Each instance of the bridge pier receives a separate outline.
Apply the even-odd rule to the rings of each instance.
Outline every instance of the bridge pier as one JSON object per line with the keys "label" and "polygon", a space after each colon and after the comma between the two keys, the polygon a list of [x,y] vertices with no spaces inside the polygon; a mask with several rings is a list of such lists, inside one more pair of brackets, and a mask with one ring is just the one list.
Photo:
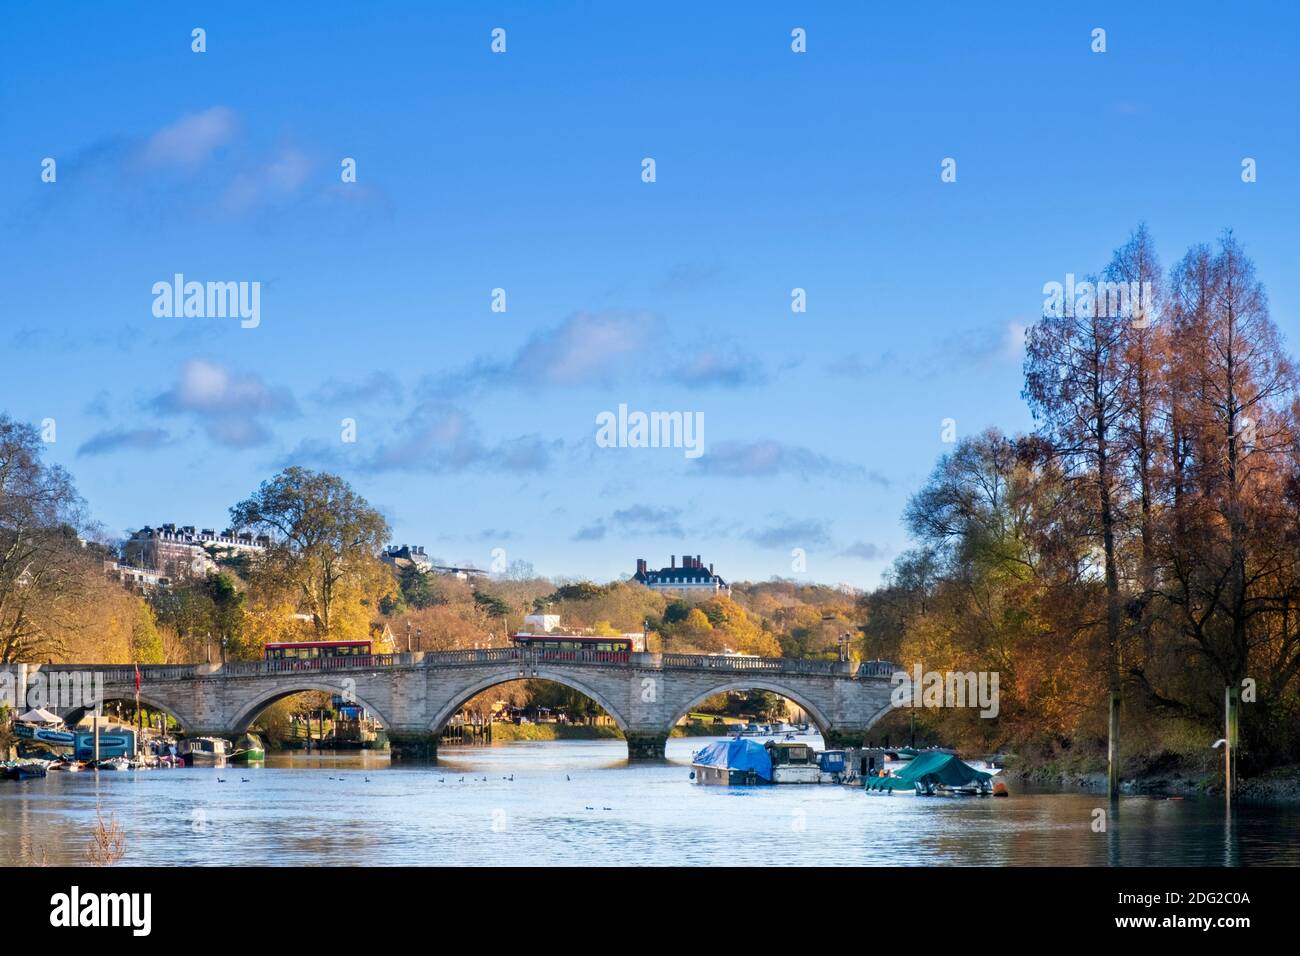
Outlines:
{"label": "bridge pier", "polygon": [[839,728],[826,728],[821,731],[826,749],[843,749],[853,747],[861,747],[865,745],[867,732],[865,728],[861,729]]}
{"label": "bridge pier", "polygon": [[665,751],[668,734],[657,732],[644,732],[626,731],[625,735],[629,760],[664,760],[666,755]]}
{"label": "bridge pier", "polygon": [[428,731],[404,732],[387,729],[387,734],[390,746],[390,759],[433,759],[437,757],[439,736]]}

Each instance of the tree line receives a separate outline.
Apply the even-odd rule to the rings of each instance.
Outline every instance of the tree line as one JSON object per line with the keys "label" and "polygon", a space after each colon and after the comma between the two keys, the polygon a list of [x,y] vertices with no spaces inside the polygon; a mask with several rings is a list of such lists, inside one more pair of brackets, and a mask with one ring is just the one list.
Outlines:
{"label": "tree line", "polygon": [[[1000,671],[1003,713],[996,726],[956,713],[925,715],[941,735],[976,746],[1017,745],[1045,756],[1110,751],[1112,774],[1139,761],[1182,751],[1209,756],[1209,742],[1223,735],[1225,694],[1240,696],[1245,768],[1295,761],[1300,744],[1297,675],[1300,671],[1300,393],[1254,265],[1229,231],[1212,244],[1196,244],[1166,273],[1160,266],[1149,230],[1140,226],[1090,283],[1140,283],[1152,293],[1123,303],[1085,296],[1071,309],[1049,309],[1027,334],[1023,393],[1036,421],[1033,433],[1008,437],[993,429],[965,439],[939,461],[928,482],[910,501],[904,518],[917,546],[897,560],[884,586],[863,600],[868,643],[883,654],[960,670]],[[1121,713],[1134,732],[1120,734]]]}

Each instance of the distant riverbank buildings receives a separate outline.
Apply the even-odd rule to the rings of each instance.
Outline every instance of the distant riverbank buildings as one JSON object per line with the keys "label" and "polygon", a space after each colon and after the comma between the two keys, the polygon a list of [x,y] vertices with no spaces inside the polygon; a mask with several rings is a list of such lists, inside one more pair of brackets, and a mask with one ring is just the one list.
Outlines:
{"label": "distant riverbank buildings", "polygon": [[712,563],[705,568],[700,555],[683,555],[680,568],[674,554],[670,559],[670,565],[656,570],[649,569],[645,559],[637,559],[636,572],[631,579],[651,589],[688,598],[694,597],[707,598],[720,594],[730,596],[732,587],[720,576],[716,574]]}

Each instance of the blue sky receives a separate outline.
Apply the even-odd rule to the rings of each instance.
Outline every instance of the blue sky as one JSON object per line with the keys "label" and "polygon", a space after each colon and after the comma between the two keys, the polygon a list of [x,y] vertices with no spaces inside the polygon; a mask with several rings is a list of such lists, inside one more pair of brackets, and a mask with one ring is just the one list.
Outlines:
{"label": "blue sky", "polygon": [[[339,471],[388,516],[397,542],[419,543],[443,559],[489,565],[494,547],[546,574],[606,579],[695,552],[732,580],[790,576],[869,587],[907,545],[901,510],[943,452],[940,421],[955,418],[958,433],[1031,427],[1021,393],[1019,331],[1041,311],[1043,283],[1100,268],[1140,221],[1149,224],[1165,265],[1231,226],[1256,260],[1286,340],[1297,340],[1297,75],[1291,46],[1300,18],[1290,5],[1180,5],[1177,14],[1119,4],[928,4],[911,12],[864,4],[334,4],[218,5],[61,3],[5,5],[0,32],[0,408],[19,419],[58,423],[50,458],[71,469],[96,518],[111,532],[169,521],[224,528],[227,508],[288,462]],[[248,330],[229,318],[155,318],[151,287],[179,272],[194,280],[261,282],[261,326]],[[703,412],[706,454],[689,461],[680,449],[597,448],[595,417],[623,403],[634,410]],[[807,313],[790,312],[792,288],[807,289]],[[808,53],[790,51],[792,28],[806,28]],[[358,182],[340,183],[342,158],[356,159]],[[1242,158],[1258,161],[1258,183],[1241,182]],[[944,157],[957,159],[957,182],[939,181]],[[207,30],[207,53],[191,52],[192,28]],[[356,419],[357,442],[340,441],[342,418]],[[491,312],[491,289],[506,289],[507,312]],[[57,182],[40,181],[43,158],[57,160]],[[642,158],[655,158],[657,182],[641,182]],[[495,27],[506,29],[507,53],[490,52]],[[1093,28],[1106,29],[1106,53],[1090,51]],[[791,549],[805,549],[808,570],[792,573]]]}

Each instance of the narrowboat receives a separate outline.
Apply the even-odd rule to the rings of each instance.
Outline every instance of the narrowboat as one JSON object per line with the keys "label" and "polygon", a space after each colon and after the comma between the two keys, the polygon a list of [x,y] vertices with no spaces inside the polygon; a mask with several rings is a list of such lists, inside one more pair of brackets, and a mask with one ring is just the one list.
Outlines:
{"label": "narrowboat", "polygon": [[692,779],[701,784],[732,786],[769,784],[773,782],[771,758],[764,747],[753,741],[736,738],[710,744],[694,754],[692,760]]}
{"label": "narrowboat", "polygon": [[231,748],[229,742],[222,738],[206,737],[184,738],[178,744],[179,756],[186,766],[207,766],[224,765]]}

